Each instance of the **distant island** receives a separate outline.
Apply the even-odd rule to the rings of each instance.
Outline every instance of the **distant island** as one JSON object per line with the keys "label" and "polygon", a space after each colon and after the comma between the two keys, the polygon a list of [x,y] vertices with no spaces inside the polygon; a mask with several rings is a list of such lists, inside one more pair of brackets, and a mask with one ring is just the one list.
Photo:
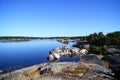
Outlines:
{"label": "distant island", "polygon": [[64,38],[66,37],[34,37],[22,36],[0,36],[0,40],[23,40],[36,39],[53,39]]}
{"label": "distant island", "polygon": [[27,41],[32,40],[47,39],[57,39],[57,41],[63,42],[67,42],[77,40],[77,39],[81,41],[86,41],[90,43],[91,44],[104,45],[102,44],[109,45],[119,45],[120,43],[120,38],[119,34],[120,36],[120,31],[117,31],[109,33],[105,35],[104,36],[103,32],[96,33],[90,34],[87,36],[73,36],[69,37],[65,36],[57,37],[35,37],[21,36],[0,36],[0,41]]}

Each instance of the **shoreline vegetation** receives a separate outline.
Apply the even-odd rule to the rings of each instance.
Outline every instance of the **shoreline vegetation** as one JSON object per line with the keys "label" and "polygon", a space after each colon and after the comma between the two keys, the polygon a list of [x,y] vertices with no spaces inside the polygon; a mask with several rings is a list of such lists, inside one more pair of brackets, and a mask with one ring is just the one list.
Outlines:
{"label": "shoreline vegetation", "polygon": [[96,33],[90,34],[87,36],[75,36],[69,37],[65,36],[61,37],[35,37],[21,36],[0,36],[0,41],[24,41],[35,40],[50,39],[57,39],[57,41],[65,43],[64,42],[66,43],[72,41],[78,40],[82,41],[86,41],[91,44],[94,45],[100,46],[103,45],[119,45],[120,43],[120,38],[119,34],[120,36],[120,31],[116,31],[114,32],[109,33],[105,35],[104,36],[103,32]]}
{"label": "shoreline vegetation", "polygon": [[[88,50],[88,55],[87,55],[78,61],[76,62],[60,62],[44,63],[36,65],[31,67],[25,68],[18,70],[12,71],[14,72],[9,72],[6,74],[0,74],[1,77],[0,78],[2,80],[57,80],[55,79],[62,80],[71,80],[75,79],[77,80],[81,79],[98,80],[104,80],[105,77],[108,80],[118,80],[120,77],[120,73],[119,75],[120,69],[120,31],[114,31],[116,32],[112,32],[105,35],[102,32],[96,33],[91,34],[87,36],[68,37],[31,37],[5,36],[0,37],[0,41],[23,41],[47,39],[55,39],[60,42],[64,43],[75,42],[73,41],[77,42],[72,46],[79,48],[79,49],[83,49],[84,48]],[[99,65],[99,63],[105,64],[103,65]]]}

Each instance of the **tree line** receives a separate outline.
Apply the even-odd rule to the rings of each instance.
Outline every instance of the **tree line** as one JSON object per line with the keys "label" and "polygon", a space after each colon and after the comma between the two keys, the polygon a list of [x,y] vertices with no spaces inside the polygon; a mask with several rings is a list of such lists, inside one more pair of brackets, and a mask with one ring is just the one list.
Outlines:
{"label": "tree line", "polygon": [[120,31],[116,31],[114,32],[108,33],[105,35],[104,36],[103,32],[95,33],[91,34],[88,36],[87,36],[86,40],[87,38],[88,43],[92,44],[91,45],[90,49],[89,50],[90,53],[99,54],[101,54],[106,55],[111,53],[106,52],[106,50],[105,49],[110,46],[113,45],[111,46],[115,46],[120,47]]}
{"label": "tree line", "polygon": [[88,36],[87,37],[87,41],[92,44],[95,45],[101,46],[105,45],[109,46],[110,45],[118,45],[119,47],[120,43],[120,31],[117,31],[109,33],[105,35],[104,36],[103,32],[95,33],[91,34]]}

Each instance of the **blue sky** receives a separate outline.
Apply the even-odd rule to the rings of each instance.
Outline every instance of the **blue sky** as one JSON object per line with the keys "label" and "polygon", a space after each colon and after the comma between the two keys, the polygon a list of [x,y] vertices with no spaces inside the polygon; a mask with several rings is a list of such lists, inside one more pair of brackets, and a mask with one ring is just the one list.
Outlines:
{"label": "blue sky", "polygon": [[58,36],[85,36],[95,32],[101,32],[101,31],[105,34],[109,32],[112,32],[120,30],[120,0],[0,0],[0,36],[37,36],[41,37]]}

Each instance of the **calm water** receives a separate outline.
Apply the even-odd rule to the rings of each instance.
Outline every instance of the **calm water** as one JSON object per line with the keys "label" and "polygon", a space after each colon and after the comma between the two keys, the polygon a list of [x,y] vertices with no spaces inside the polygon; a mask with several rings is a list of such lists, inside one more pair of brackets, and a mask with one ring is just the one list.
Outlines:
{"label": "calm water", "polygon": [[[49,61],[45,58],[47,58],[49,54],[49,51],[57,47],[69,45],[70,46],[72,46],[73,43],[71,41],[69,44],[65,44],[58,42],[55,40],[31,40],[31,41],[15,42],[0,42],[0,70],[3,70],[3,72],[7,72],[7,69],[11,70],[15,70],[16,69],[25,67],[30,66],[35,64],[44,63],[42,62],[47,62]],[[79,59],[79,57],[77,56],[70,58],[67,57],[65,58],[62,57],[60,60],[60,62],[65,61],[75,61]]]}

